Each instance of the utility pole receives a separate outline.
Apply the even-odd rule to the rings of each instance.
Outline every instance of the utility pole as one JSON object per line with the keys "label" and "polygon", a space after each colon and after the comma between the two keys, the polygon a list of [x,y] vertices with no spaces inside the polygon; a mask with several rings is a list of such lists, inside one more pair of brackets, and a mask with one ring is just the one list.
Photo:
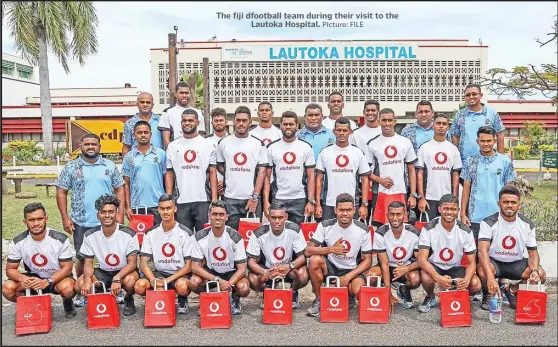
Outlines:
{"label": "utility pole", "polygon": [[205,126],[206,131],[209,135],[210,123],[210,107],[209,102],[210,104],[209,95],[209,58],[203,58],[203,94],[204,108],[203,112],[205,117],[204,116]]}
{"label": "utility pole", "polygon": [[170,102],[170,106],[173,107],[176,103],[176,99],[174,91],[176,86],[177,80],[177,64],[176,49],[176,45],[177,33],[168,33],[169,61],[169,86]]}

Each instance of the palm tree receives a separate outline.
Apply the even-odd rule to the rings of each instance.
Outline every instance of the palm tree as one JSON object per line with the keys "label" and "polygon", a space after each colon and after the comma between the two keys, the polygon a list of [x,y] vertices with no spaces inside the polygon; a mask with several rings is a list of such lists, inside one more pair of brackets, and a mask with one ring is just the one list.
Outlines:
{"label": "palm tree", "polygon": [[45,157],[53,159],[52,126],[52,112],[47,51],[50,48],[68,75],[69,72],[68,58],[77,59],[83,67],[86,57],[97,53],[98,44],[96,34],[96,29],[98,22],[95,8],[91,1],[2,1],[2,21],[6,15],[11,36],[15,41],[15,47],[17,52],[32,65],[39,65],[40,103]]}

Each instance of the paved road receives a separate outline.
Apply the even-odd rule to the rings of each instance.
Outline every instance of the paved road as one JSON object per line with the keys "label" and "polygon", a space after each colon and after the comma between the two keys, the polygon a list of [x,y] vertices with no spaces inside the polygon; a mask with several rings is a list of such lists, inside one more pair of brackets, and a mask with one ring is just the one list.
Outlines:
{"label": "paved road", "polygon": [[294,312],[293,326],[271,326],[261,324],[261,313],[256,300],[244,306],[244,314],[234,317],[232,327],[227,330],[200,330],[194,302],[188,315],[178,317],[176,326],[172,328],[148,329],[143,328],[143,303],[137,303],[138,311],[133,317],[122,317],[119,329],[103,330],[87,330],[85,309],[80,308],[76,317],[72,319],[65,318],[58,297],[53,300],[53,316],[54,322],[50,333],[15,337],[15,304],[4,304],[2,312],[2,345],[49,345],[53,346],[66,344],[77,345],[182,345],[186,344],[215,345],[394,345],[557,345],[557,295],[551,294],[549,298],[547,317],[549,321],[544,325],[518,325],[514,323],[513,311],[505,304],[503,322],[498,325],[488,322],[488,312],[481,310],[478,302],[472,303],[473,321],[472,327],[455,328],[442,328],[440,324],[440,312],[438,307],[426,314],[421,314],[414,309],[405,310],[400,306],[396,307],[395,314],[387,325],[366,325],[357,323],[357,309],[352,309],[349,323],[321,323],[315,318],[304,316],[308,303]]}

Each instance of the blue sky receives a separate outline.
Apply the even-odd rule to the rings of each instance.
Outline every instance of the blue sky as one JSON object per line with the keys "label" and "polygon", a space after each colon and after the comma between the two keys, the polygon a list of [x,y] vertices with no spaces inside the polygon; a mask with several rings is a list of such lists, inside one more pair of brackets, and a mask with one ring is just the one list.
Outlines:
{"label": "blue sky", "polygon": [[[331,39],[335,40],[370,39],[468,39],[470,44],[477,44],[480,39],[484,45],[489,45],[488,58],[489,67],[511,67],[524,64],[556,63],[556,46],[539,47],[535,40],[545,38],[546,33],[550,32],[557,13],[555,2],[362,2],[300,2],[295,3],[275,2],[98,2],[96,6],[99,19],[97,34],[100,45],[98,54],[89,58],[84,68],[74,61],[70,63],[71,75],[66,75],[53,56],[49,56],[51,88],[94,87],[119,87],[128,82],[142,90],[151,91],[150,48],[167,47],[167,34],[174,31],[173,26],[179,26],[178,38],[187,41],[205,41],[216,35],[218,40],[232,40]],[[217,20],[217,11],[226,13],[247,12],[330,13],[389,12],[398,14],[399,18],[365,21],[365,28],[252,28],[249,20]],[[2,49],[4,53],[17,54],[13,48],[13,42],[3,22],[2,39]]]}

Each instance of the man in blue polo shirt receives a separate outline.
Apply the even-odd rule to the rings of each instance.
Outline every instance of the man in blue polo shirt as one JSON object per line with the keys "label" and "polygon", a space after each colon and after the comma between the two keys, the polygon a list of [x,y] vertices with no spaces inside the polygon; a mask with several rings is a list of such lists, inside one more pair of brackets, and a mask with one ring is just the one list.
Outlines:
{"label": "man in blue polo shirt", "polygon": [[477,130],[481,127],[486,126],[490,126],[495,130],[497,139],[497,152],[504,154],[504,125],[498,113],[493,109],[480,102],[483,95],[480,85],[474,84],[466,86],[465,93],[465,100],[467,103],[467,107],[461,109],[456,113],[449,132],[452,137],[451,140],[454,145],[458,147],[462,158],[462,162],[466,162],[467,158],[478,153],[480,149],[477,140]]}
{"label": "man in blue polo shirt", "polygon": [[506,185],[512,185],[516,179],[516,174],[512,161],[508,156],[498,153],[494,149],[494,144],[496,140],[496,133],[495,129],[489,126],[483,126],[478,129],[477,134],[480,151],[473,155],[463,162],[463,167],[461,173],[461,177],[464,181],[463,188],[463,193],[461,201],[461,221],[465,224],[471,227],[475,239],[478,239],[480,224],[483,219],[499,211],[498,203],[500,190]]}
{"label": "man in blue polo shirt", "polygon": [[[80,143],[81,155],[64,166],[55,184],[57,188],[57,205],[60,212],[64,230],[73,237],[73,241],[76,254],[79,252],[85,232],[91,228],[101,224],[97,216],[97,210],[94,202],[102,195],[114,193],[121,203],[125,203],[124,181],[120,172],[114,163],[110,160],[100,156],[100,137],[90,133],[82,136]],[[83,275],[83,259],[76,255],[76,279]],[[74,304],[79,307],[85,305],[85,298],[78,294],[74,299]],[[71,206],[71,212],[69,217],[67,211],[68,191],[72,191]],[[124,220],[124,209],[119,209],[117,216],[117,222],[122,224]]]}
{"label": "man in blue polo shirt", "polygon": [[413,123],[406,126],[401,132],[401,136],[407,137],[412,143],[415,154],[418,152],[418,148],[423,144],[429,141],[434,137],[433,120],[433,108],[431,102],[422,100],[417,104],[415,116],[417,120]]}
{"label": "man in blue polo shirt", "polygon": [[152,113],[153,105],[153,96],[149,93],[143,92],[138,95],[137,104],[139,112],[131,118],[126,121],[124,125],[124,132],[122,140],[123,145],[122,148],[122,158],[131,150],[133,146],[137,145],[137,141],[134,134],[134,126],[139,120],[148,122],[152,129],[152,133],[150,143],[156,147],[163,149],[163,141],[161,132],[158,128],[160,117],[159,115]]}
{"label": "man in blue polo shirt", "polygon": [[152,128],[148,122],[144,121],[138,121],[134,127],[134,134],[137,144],[124,156],[122,168],[124,180],[126,183],[125,189],[126,197],[126,216],[131,222],[133,213],[142,213],[140,206],[145,206],[148,214],[154,215],[155,226],[161,223],[161,217],[157,210],[159,198],[165,193],[164,186],[164,175],[167,171],[166,166],[166,151],[151,144]]}

